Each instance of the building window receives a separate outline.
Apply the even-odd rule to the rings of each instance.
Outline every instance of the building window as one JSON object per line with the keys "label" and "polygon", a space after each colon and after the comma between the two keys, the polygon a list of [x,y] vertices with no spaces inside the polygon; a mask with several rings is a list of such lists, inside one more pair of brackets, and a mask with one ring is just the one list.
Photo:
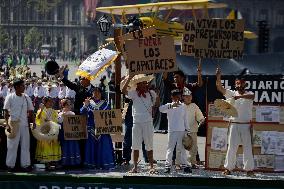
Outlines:
{"label": "building window", "polygon": [[58,15],[57,19],[60,20],[64,20],[64,8],[61,4],[57,9],[58,13],[57,15]]}
{"label": "building window", "polygon": [[259,19],[257,20],[269,20],[269,14],[267,13],[269,13],[268,10],[269,9],[261,9],[259,12]]}
{"label": "building window", "polygon": [[1,8],[1,23],[7,23],[9,14],[8,9],[4,8]]}
{"label": "building window", "polygon": [[279,10],[277,11],[276,20],[276,24],[275,22],[276,26],[280,27],[284,27],[284,10]]}
{"label": "building window", "polygon": [[75,6],[72,6],[72,15],[71,20],[74,21],[80,20],[79,19],[79,15],[78,17],[79,13],[79,7],[77,5],[73,5]]}

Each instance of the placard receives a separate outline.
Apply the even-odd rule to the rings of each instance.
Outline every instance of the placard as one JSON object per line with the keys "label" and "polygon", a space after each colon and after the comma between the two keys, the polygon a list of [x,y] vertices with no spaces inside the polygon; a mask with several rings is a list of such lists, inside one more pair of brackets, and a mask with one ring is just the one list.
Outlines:
{"label": "placard", "polygon": [[177,70],[176,59],[176,55],[174,43],[174,39],[169,36],[158,38],[146,38],[131,40],[126,40],[125,44],[127,56],[127,62],[129,70],[130,75],[155,73],[164,72],[171,72]]}
{"label": "placard", "polygon": [[144,29],[133,31],[135,32],[128,33],[124,35],[120,36],[119,41],[120,41],[121,49],[122,54],[125,59],[127,59],[126,54],[125,46],[125,42],[126,40],[130,40],[144,38],[153,37],[153,38],[157,36],[156,28],[154,27],[149,27]]}
{"label": "placard", "polygon": [[121,134],[123,130],[122,125],[122,117],[121,110],[119,109],[114,109],[110,110],[96,110],[94,111],[95,127],[96,135],[107,134]]}
{"label": "placard", "polygon": [[190,56],[194,56],[194,47],[195,29],[195,25],[193,21],[189,21],[185,23],[184,30],[182,38],[181,54],[182,55]]}
{"label": "placard", "polygon": [[256,108],[256,121],[259,122],[280,122],[280,107],[274,106],[259,106],[257,107]]}
{"label": "placard", "polygon": [[87,121],[86,116],[82,115],[65,115],[63,121],[64,135],[64,139],[67,140],[74,140],[87,139],[88,135],[87,134]]}
{"label": "placard", "polygon": [[209,162],[209,167],[212,168],[222,168],[225,162],[226,153],[218,151],[210,151],[209,153],[208,164]]}
{"label": "placard", "polygon": [[213,127],[212,130],[211,147],[211,149],[225,151],[227,150],[228,139],[227,134],[228,134],[228,130],[227,128],[223,128]]}
{"label": "placard", "polygon": [[194,53],[196,58],[203,58],[224,59],[240,59],[243,57],[244,39],[244,20],[224,19],[197,19],[195,23],[195,32],[194,49],[195,47]]}

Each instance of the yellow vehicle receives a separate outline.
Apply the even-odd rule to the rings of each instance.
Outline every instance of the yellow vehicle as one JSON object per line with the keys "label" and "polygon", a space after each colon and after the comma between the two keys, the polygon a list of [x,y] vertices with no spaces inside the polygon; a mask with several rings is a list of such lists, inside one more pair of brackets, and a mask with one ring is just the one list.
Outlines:
{"label": "yellow vehicle", "polygon": [[[176,40],[180,40],[184,29],[184,25],[177,21],[171,20],[169,21],[170,14],[175,10],[179,11],[186,10],[191,10],[194,17],[195,10],[200,9],[204,9],[204,17],[208,17],[208,9],[214,8],[225,8],[228,6],[223,3],[217,3],[211,0],[188,0],[186,1],[179,1],[163,2],[143,4],[131,5],[118,6],[104,7],[100,7],[96,9],[99,12],[110,14],[112,17],[113,23],[116,23],[115,15],[121,16],[120,23],[126,24],[127,22],[126,15],[139,15],[139,19],[143,25],[141,27],[145,28],[146,27],[155,26],[158,35],[162,36],[166,35],[169,36],[173,36]],[[159,18],[158,13],[160,11],[165,11],[169,11],[167,15],[163,19]],[[245,38],[255,38],[256,36],[254,33],[245,31]],[[151,13],[151,16],[141,16],[147,13]]]}

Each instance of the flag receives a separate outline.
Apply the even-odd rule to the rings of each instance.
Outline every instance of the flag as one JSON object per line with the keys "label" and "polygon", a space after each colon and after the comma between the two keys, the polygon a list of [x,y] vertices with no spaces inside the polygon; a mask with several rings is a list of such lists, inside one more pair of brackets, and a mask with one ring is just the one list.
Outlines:
{"label": "flag", "polygon": [[98,1],[99,0],[84,0],[85,14],[86,12],[87,17],[89,17],[93,19],[95,19],[96,13],[96,8]]}
{"label": "flag", "polygon": [[79,67],[76,73],[76,75],[78,75],[90,79],[88,80],[92,80],[94,79],[99,75],[117,58],[118,52],[103,48],[102,50],[97,51],[90,56],[85,60],[83,62]]}

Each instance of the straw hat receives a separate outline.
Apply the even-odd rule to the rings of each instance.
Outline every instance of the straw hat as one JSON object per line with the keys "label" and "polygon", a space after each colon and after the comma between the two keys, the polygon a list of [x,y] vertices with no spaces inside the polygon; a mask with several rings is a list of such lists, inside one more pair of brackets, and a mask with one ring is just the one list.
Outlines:
{"label": "straw hat", "polygon": [[[146,82],[144,81],[149,82],[154,79],[154,76],[153,75],[137,74],[139,75],[135,75],[130,81],[128,87],[131,89],[135,89],[138,83],[144,82]],[[121,86],[124,86],[127,80],[127,78],[121,81]]]}
{"label": "straw hat", "polygon": [[234,100],[235,99],[231,98],[226,100],[222,99],[216,99],[214,102],[215,107],[220,111],[229,117],[231,116],[234,117],[238,117],[238,113],[236,109],[233,105],[234,105]]}
{"label": "straw hat", "polygon": [[192,149],[193,144],[193,140],[189,133],[185,133],[182,139],[182,143],[185,149],[189,151],[190,151],[191,147]]}
{"label": "straw hat", "polygon": [[32,133],[35,138],[40,141],[49,141],[57,139],[59,133],[60,125],[52,121],[49,121],[45,122],[41,125],[37,125],[36,128],[32,130]]}

